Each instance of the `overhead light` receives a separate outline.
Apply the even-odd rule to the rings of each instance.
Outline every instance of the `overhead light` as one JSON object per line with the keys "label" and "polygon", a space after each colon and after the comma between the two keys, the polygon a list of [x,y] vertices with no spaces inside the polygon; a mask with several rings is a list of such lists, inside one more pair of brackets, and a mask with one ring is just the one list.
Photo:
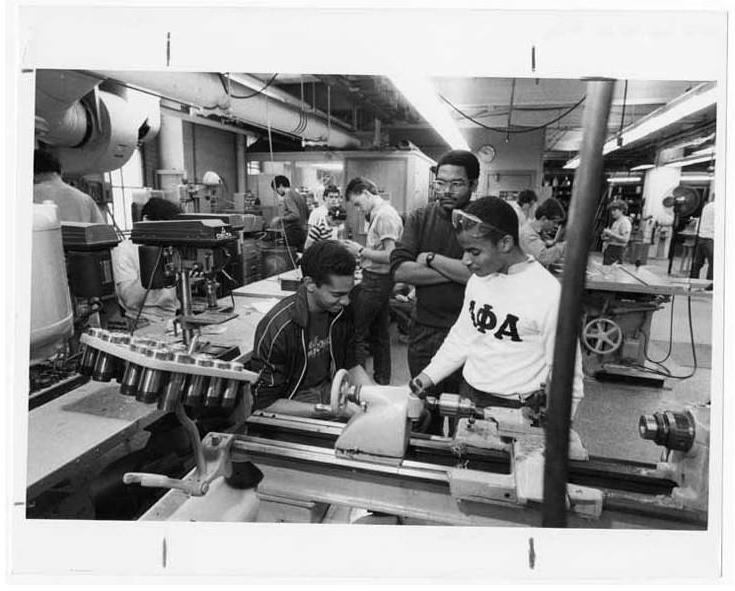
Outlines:
{"label": "overhead light", "polygon": [[[692,115],[717,103],[717,87],[715,82],[701,84],[627,127],[621,134],[617,134],[603,145],[603,155],[606,155],[656,132],[684,118]],[[569,161],[564,165],[564,169],[576,169],[579,165],[579,155]]]}
{"label": "overhead light", "polygon": [[428,78],[421,76],[414,76],[402,74],[388,76],[394,85],[421,115],[437,132],[452,149],[470,150],[469,146],[455,122],[451,117],[447,108],[440,102],[435,89]]}
{"label": "overhead light", "polygon": [[340,171],[344,170],[344,165],[342,161],[319,162],[312,162],[309,161],[305,162],[297,162],[296,165],[297,168],[312,168],[321,170]]}
{"label": "overhead light", "polygon": [[684,158],[675,160],[668,163],[664,166],[670,167],[674,167],[679,168],[687,166],[704,162],[709,162],[715,159],[714,155],[710,155],[706,156],[691,156]]}
{"label": "overhead light", "polygon": [[715,175],[703,173],[701,174],[696,174],[682,175],[679,180],[682,182],[709,182],[713,180],[714,176]]}
{"label": "overhead light", "polygon": [[649,170],[655,168],[655,164],[643,164],[634,167],[629,170],[632,172],[642,171]]}
{"label": "overhead light", "polygon": [[631,184],[640,183],[642,179],[640,176],[622,176],[620,177],[609,177],[607,180],[608,183],[613,184]]}

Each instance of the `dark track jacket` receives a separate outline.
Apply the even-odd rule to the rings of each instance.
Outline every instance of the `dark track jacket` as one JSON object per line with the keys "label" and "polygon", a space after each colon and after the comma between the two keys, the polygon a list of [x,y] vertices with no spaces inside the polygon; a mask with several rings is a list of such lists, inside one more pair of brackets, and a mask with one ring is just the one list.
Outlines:
{"label": "dark track jacket", "polygon": [[[260,374],[253,390],[255,401],[254,408],[259,409],[267,407],[278,398],[292,398],[298,392],[306,372],[306,354],[309,313],[305,287],[301,286],[295,294],[280,301],[259,323],[256,330],[251,365]],[[352,316],[352,309],[348,306],[332,318],[330,325],[330,352],[333,373],[342,368],[349,369],[356,365],[354,350],[354,326]]]}

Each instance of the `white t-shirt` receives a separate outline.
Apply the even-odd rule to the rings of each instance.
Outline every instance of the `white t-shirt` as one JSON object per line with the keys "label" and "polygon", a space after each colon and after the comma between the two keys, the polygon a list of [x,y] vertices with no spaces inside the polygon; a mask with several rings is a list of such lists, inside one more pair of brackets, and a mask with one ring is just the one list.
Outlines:
{"label": "white t-shirt", "polygon": [[[135,320],[139,308],[131,298],[141,299],[145,293],[145,287],[141,284],[138,248],[131,240],[124,240],[111,251],[114,276],[118,301],[125,310],[128,318]],[[151,289],[145,299],[141,317],[156,322],[173,318],[178,306],[175,288],[165,288],[161,289]],[[122,293],[123,287],[131,291],[127,298]]]}
{"label": "white t-shirt", "polygon": [[90,196],[64,182],[58,174],[47,174],[41,176],[41,181],[33,185],[33,203],[43,203],[46,199],[57,203],[59,222],[106,223],[104,218],[99,208]]}
{"label": "white t-shirt", "polygon": [[[385,250],[382,241],[385,239],[391,239],[397,242],[401,237],[403,230],[403,223],[400,216],[393,206],[384,201],[371,211],[369,226],[366,239],[366,248],[373,250]],[[363,258],[361,263],[362,269],[379,274],[388,274],[390,271],[390,263],[380,263]]]}
{"label": "white t-shirt", "polygon": [[[526,261],[510,267],[507,274],[496,273],[482,278],[473,274],[467,282],[462,310],[444,342],[424,372],[434,383],[438,383],[459,368],[463,367],[463,376],[470,385],[479,390],[500,396],[525,395],[538,390],[541,384],[547,382],[549,371],[553,364],[553,352],[561,289],[559,282],[538,262],[530,256]],[[577,345],[573,389],[574,409],[583,396],[583,378],[580,349]]]}
{"label": "white t-shirt", "polygon": [[702,238],[714,239],[715,225],[715,211],[714,202],[709,202],[702,208],[701,217],[699,225],[699,236]]}
{"label": "white t-shirt", "polygon": [[310,214],[308,220],[308,225],[312,227],[319,226],[324,226],[328,225],[327,217],[328,213],[328,208],[322,204],[314,209]]}

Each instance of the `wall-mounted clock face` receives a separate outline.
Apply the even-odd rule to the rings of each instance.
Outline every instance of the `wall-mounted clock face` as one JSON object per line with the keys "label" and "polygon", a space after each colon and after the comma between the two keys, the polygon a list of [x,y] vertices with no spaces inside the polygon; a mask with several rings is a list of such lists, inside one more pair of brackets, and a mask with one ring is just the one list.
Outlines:
{"label": "wall-mounted clock face", "polygon": [[481,147],[478,151],[478,158],[481,162],[486,163],[490,163],[495,159],[496,155],[496,151],[494,147],[490,144],[486,144]]}

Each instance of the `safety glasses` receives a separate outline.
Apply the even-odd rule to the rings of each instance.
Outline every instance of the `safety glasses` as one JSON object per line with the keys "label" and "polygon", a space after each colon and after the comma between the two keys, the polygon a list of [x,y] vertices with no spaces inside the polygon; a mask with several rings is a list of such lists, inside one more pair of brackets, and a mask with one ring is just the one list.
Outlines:
{"label": "safety glasses", "polygon": [[451,215],[451,220],[455,231],[462,231],[473,232],[477,234],[484,235],[494,232],[503,235],[508,233],[496,227],[483,221],[476,216],[467,213],[460,209],[453,209]]}

